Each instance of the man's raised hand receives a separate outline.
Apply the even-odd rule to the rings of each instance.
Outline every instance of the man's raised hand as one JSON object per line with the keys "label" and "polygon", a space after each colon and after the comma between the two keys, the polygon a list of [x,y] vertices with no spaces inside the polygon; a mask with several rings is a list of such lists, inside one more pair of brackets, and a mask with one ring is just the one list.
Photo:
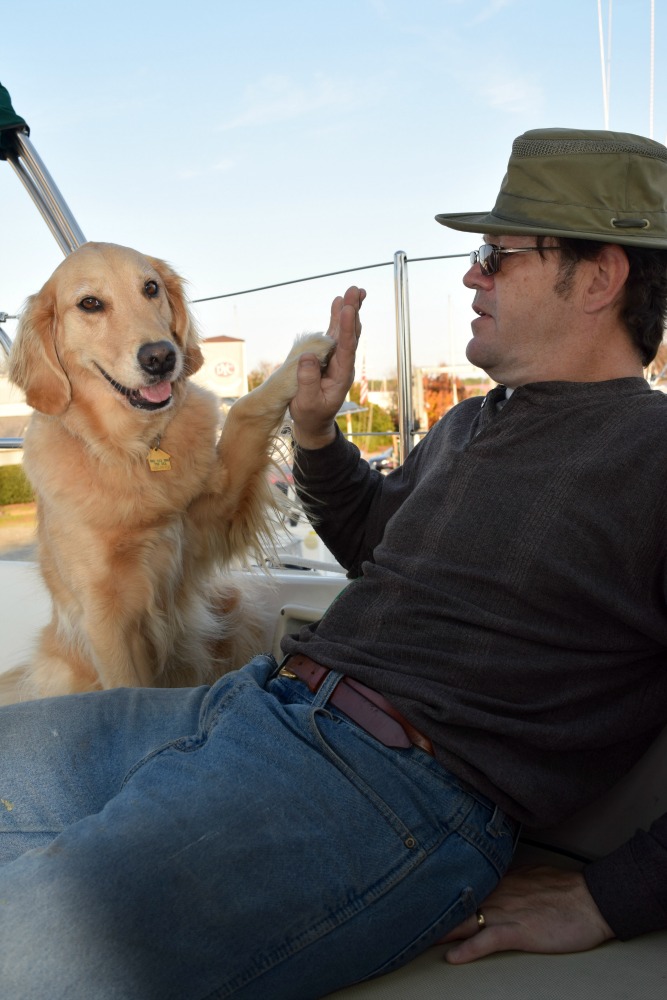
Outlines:
{"label": "man's raised hand", "polygon": [[366,294],[365,290],[352,286],[341,296],[336,297],[332,303],[330,323],[327,332],[334,342],[334,348],[325,370],[321,370],[318,360],[313,354],[305,354],[300,359],[297,373],[298,389],[290,405],[294,438],[299,445],[306,448],[319,448],[331,442],[335,435],[335,416],[345,399],[354,378],[354,363],[357,345],[361,333],[360,308]]}

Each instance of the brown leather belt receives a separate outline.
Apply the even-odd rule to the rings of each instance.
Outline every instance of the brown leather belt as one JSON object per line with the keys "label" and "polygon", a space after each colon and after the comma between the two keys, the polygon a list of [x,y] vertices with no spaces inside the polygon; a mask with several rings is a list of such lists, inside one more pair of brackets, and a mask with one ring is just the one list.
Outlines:
{"label": "brown leather belt", "polygon": [[[415,745],[435,757],[433,745],[429,739],[421,733],[390,704],[384,696],[358,681],[343,675],[330,696],[328,701],[385,746],[408,748]],[[317,691],[331,670],[317,663],[305,655],[299,654],[290,657],[280,671],[280,675],[303,681],[312,693]]]}

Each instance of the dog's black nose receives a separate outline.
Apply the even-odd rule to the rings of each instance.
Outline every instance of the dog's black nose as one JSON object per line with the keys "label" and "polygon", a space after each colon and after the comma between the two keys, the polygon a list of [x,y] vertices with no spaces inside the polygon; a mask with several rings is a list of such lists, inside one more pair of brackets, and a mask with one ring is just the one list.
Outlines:
{"label": "dog's black nose", "polygon": [[165,376],[174,371],[176,360],[176,349],[171,342],[165,340],[158,342],[145,344],[138,350],[137,357],[141,368],[148,374],[152,376]]}

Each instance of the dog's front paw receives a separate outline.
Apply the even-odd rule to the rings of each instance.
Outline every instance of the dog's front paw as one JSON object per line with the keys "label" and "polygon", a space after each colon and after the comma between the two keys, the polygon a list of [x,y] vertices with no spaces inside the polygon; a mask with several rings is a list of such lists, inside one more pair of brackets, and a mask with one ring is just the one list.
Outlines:
{"label": "dog's front paw", "polygon": [[323,334],[305,334],[296,339],[293,346],[283,364],[274,372],[269,380],[284,400],[286,407],[298,390],[297,374],[298,360],[303,354],[315,354],[319,361],[322,368],[324,368],[334,348],[334,341],[329,337]]}
{"label": "dog's front paw", "polygon": [[323,367],[326,364],[334,348],[334,341],[328,335],[317,333],[319,334],[304,334],[296,338],[293,346],[286,360],[285,365],[297,359],[304,354],[315,354]]}
{"label": "dog's front paw", "polygon": [[268,379],[245,397],[241,397],[231,409],[239,415],[244,410],[252,409],[261,400],[263,411],[276,420],[281,419],[286,409],[298,390],[297,372],[298,360],[303,354],[315,354],[321,364],[324,368],[334,348],[334,340],[323,334],[306,334],[296,339],[292,348],[286,359],[271,375]]}

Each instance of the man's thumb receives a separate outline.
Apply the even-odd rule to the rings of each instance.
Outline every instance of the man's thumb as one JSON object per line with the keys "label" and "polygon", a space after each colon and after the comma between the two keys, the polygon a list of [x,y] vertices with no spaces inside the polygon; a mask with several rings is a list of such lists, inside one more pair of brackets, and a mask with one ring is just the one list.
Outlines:
{"label": "man's thumb", "polygon": [[317,358],[314,354],[304,354],[299,358],[297,370],[297,379],[300,385],[311,386],[320,381],[321,373],[320,364]]}

